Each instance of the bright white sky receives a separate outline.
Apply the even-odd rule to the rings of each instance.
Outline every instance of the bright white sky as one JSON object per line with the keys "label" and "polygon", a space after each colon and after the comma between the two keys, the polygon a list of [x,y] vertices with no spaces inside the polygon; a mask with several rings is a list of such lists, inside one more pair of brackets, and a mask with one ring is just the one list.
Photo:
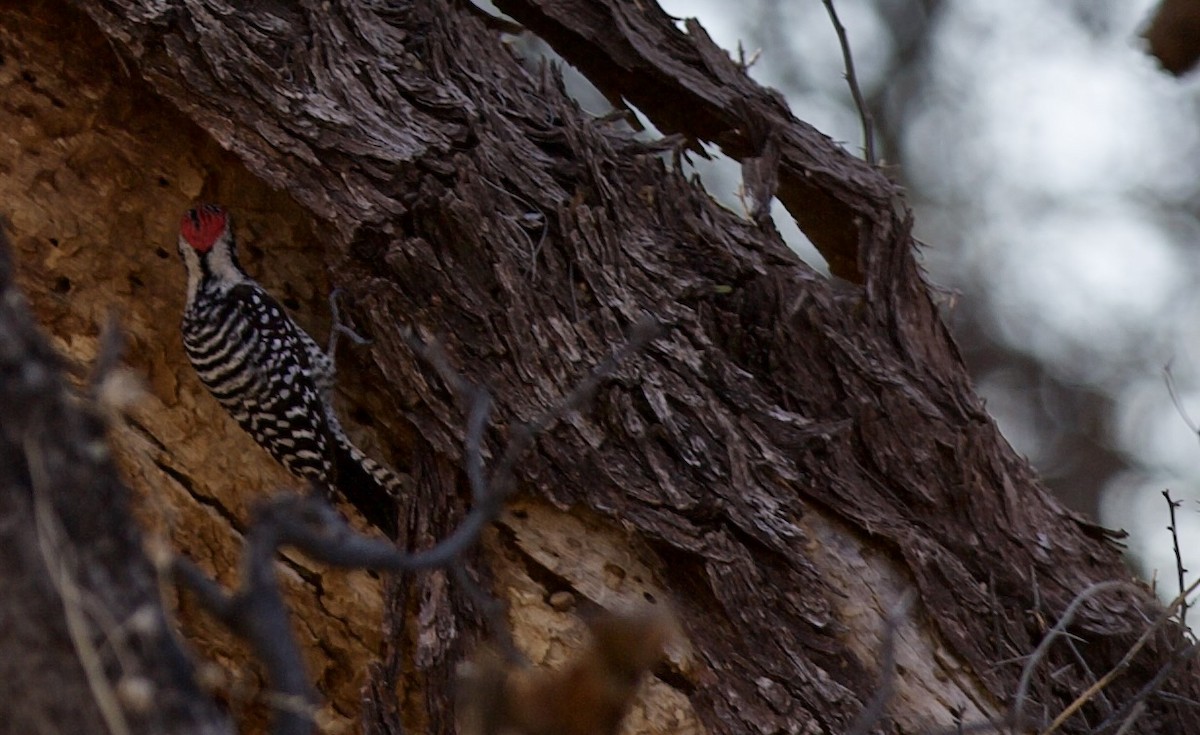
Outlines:
{"label": "bright white sky", "polygon": [[[1196,91],[1200,80],[1176,80],[1158,71],[1137,39],[1155,0],[947,0],[934,27],[933,61],[919,100],[899,100],[890,106],[907,111],[901,163],[912,186],[926,264],[936,281],[955,288],[989,314],[994,338],[1047,364],[1062,380],[1085,384],[1111,395],[1118,407],[1117,448],[1142,468],[1105,488],[1103,523],[1131,531],[1130,550],[1164,578],[1163,594],[1173,595],[1174,566],[1162,489],[1191,500],[1180,515],[1186,568],[1200,570],[1200,443],[1174,409],[1163,380],[1163,367],[1170,362],[1186,407],[1200,424],[1200,228],[1192,212],[1200,183],[1200,139]],[[743,0],[662,0],[663,9],[676,16],[697,16],[717,42],[728,49],[765,47],[751,74],[787,95],[796,114],[857,153],[862,149],[859,122],[846,93],[840,51],[821,0]],[[886,91],[893,41],[872,0],[835,0],[849,35],[864,92]],[[1000,370],[981,378],[979,387],[1013,445],[1037,463],[1041,432],[1030,407],[1037,398],[1015,390],[1007,372]],[[717,191],[736,188],[736,170],[709,184]],[[790,56],[771,45],[792,43]]]}

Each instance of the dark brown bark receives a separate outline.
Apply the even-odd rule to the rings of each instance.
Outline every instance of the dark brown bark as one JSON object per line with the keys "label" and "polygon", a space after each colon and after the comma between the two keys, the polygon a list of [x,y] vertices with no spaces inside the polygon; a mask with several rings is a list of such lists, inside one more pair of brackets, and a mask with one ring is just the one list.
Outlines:
{"label": "dark brown bark", "polygon": [[[419,487],[405,509],[411,545],[427,545],[446,533],[466,505],[458,474],[463,421],[442,385],[429,377],[398,334],[404,324],[443,340],[457,365],[496,394],[501,424],[531,419],[610,352],[631,323],[650,312],[671,331],[620,371],[589,410],[546,437],[519,471],[524,496],[489,547],[496,561],[514,560],[547,587],[567,585],[588,601],[604,602],[586,578],[567,577],[539,547],[539,520],[565,509],[587,529],[608,528],[657,579],[682,621],[692,652],[660,677],[687,695],[710,732],[842,732],[878,689],[882,619],[907,587],[917,591],[912,619],[900,632],[901,687],[878,731],[910,731],[1001,715],[1014,695],[1024,660],[1075,596],[1097,582],[1129,577],[1107,533],[1060,508],[1001,438],[976,396],[914,260],[910,216],[883,177],[792,117],[777,96],[756,87],[697,30],[687,37],[648,3],[504,3],[611,93],[627,96],[664,129],[718,143],[752,166],[771,140],[780,146],[779,195],[837,271],[861,278],[861,286],[820,277],[788,251],[770,225],[751,223],[720,207],[621,124],[590,119],[566,96],[553,69],[527,70],[475,14],[451,3],[263,2],[236,13],[217,13],[202,2],[159,3],[107,0],[81,4],[134,72],[239,158],[250,172],[295,198],[324,234],[322,255],[361,329],[376,340],[351,375],[385,387],[376,416]],[[453,670],[479,626],[460,591],[436,574],[394,588],[388,658],[371,683],[369,732],[393,732],[397,711],[421,731],[450,732],[449,691]],[[1034,676],[1027,713],[1055,715],[1091,682],[1120,658],[1158,608],[1145,592],[1098,595],[1071,625],[1081,659],[1063,644],[1052,648]],[[1087,732],[1137,692],[1167,662],[1180,636],[1164,631],[1065,732]],[[1153,697],[1135,732],[1186,732],[1197,719],[1184,705]],[[236,209],[235,189],[213,174],[204,191]],[[1166,687],[1194,700],[1200,693],[1191,672],[1179,672]],[[403,680],[403,707],[387,699]]]}

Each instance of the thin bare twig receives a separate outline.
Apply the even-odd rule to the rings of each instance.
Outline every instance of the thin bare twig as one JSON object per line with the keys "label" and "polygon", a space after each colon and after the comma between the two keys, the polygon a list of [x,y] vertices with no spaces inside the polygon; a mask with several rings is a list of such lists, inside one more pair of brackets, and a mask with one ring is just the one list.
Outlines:
{"label": "thin bare twig", "polygon": [[1122,581],[1108,581],[1094,584],[1079,593],[1069,604],[1056,624],[1050,629],[1032,655],[1023,670],[1009,715],[1009,723],[1015,728],[1019,729],[1025,726],[1025,716],[1024,709],[1028,691],[1034,671],[1058,636],[1063,635],[1066,627],[1073,619],[1082,605],[1096,595],[1113,589],[1124,588],[1136,591],[1136,586],[1131,583]]}
{"label": "thin bare twig", "polygon": [[[1185,578],[1187,571],[1183,565],[1179,541],[1178,529],[1176,519],[1176,509],[1182,505],[1182,501],[1175,501],[1171,498],[1169,489],[1164,489],[1162,494],[1168,504],[1170,523],[1168,527],[1173,541],[1173,547],[1176,563],[1178,586],[1181,595],[1185,588]],[[1180,625],[1186,630],[1188,626],[1186,622],[1189,605],[1185,596],[1180,603]]]}
{"label": "thin bare twig", "polygon": [[[1067,707],[1057,715],[1051,724],[1043,731],[1043,735],[1049,735],[1060,727],[1086,703],[1124,671],[1149,640],[1151,635],[1167,623],[1176,609],[1200,584],[1199,579],[1181,592],[1160,614],[1123,656],[1113,668],[1081,694]],[[1115,581],[1093,585],[1076,597],[1059,622],[1060,626],[1074,614],[1075,610],[1082,601],[1107,588],[1118,586],[1125,586],[1135,590],[1133,584]],[[1048,642],[1052,641],[1053,636],[1049,634],[1039,647],[1039,651],[1048,647]],[[1031,674],[1031,667],[1027,666],[1026,672],[1022,675],[1022,684],[1027,685],[1027,675]],[[1014,719],[1013,724],[1019,727],[1022,721]]]}
{"label": "thin bare twig", "polygon": [[851,51],[846,31],[837,14],[832,0],[822,0],[836,32],[843,56],[846,80],[859,113],[863,129],[864,141],[864,155],[866,162],[874,166],[877,162],[874,142],[873,119],[868,109],[860,88],[855,70]]}
{"label": "thin bare twig", "polygon": [[1200,427],[1190,417],[1186,410],[1183,406],[1179,395],[1170,363],[1163,367],[1164,379],[1170,397],[1174,406],[1181,417],[1192,432],[1200,437]]}
{"label": "thin bare twig", "polygon": [[[535,244],[530,236],[520,224],[516,225],[530,246],[529,254],[530,258],[530,281],[536,281],[537,275],[537,261],[546,241],[549,229],[549,224],[544,212],[534,203],[527,198],[512,190],[504,188],[485,177],[481,177],[481,181],[498,192],[516,199],[525,204],[537,213],[540,219],[541,231],[538,242]],[[534,213],[530,212],[526,216],[527,222],[529,216]],[[515,217],[507,216],[511,220],[515,220]]]}
{"label": "thin bare twig", "polygon": [[340,336],[346,336],[355,344],[361,346],[370,344],[370,340],[359,334],[343,321],[339,301],[340,297],[343,292],[341,288],[333,288],[328,297],[331,321],[326,353],[330,359],[336,364],[336,354]]}
{"label": "thin bare twig", "polygon": [[614,372],[618,365],[632,355],[640,351],[663,334],[663,327],[652,317],[647,316],[632,327],[625,345],[599,365],[554,407],[523,427],[519,427],[510,441],[492,477],[493,491],[506,498],[510,494],[515,464],[522,454],[530,447],[537,435],[552,428],[563,417],[582,406],[594,393],[602,381]]}
{"label": "thin bare twig", "polygon": [[[1077,646],[1077,637],[1066,633],[1063,637],[1076,662],[1087,675],[1089,682],[1095,682],[1098,678]],[[1035,611],[1040,625],[1044,626],[1045,620],[1042,614],[1041,596],[1036,567],[1031,563],[1029,572],[1031,576]],[[1114,707],[1102,690],[1099,694],[1106,715],[1111,715]]]}
{"label": "thin bare twig", "polygon": [[438,342],[421,340],[412,330],[405,330],[402,334],[404,341],[414,353],[432,367],[454,395],[461,409],[468,414],[465,447],[465,469],[472,492],[472,502],[478,504],[486,499],[487,485],[483,470],[483,435],[490,417],[492,398],[486,390],[469,382],[450,365],[449,358]]}
{"label": "thin bare twig", "polygon": [[[1094,584],[1074,598],[1055,625],[1049,630],[1038,647],[1028,658],[1008,717],[1002,722],[956,723],[953,729],[937,731],[946,735],[985,732],[1000,732],[1006,728],[1019,730],[1026,727],[1024,710],[1027,700],[1027,694],[1032,675],[1057,637],[1072,637],[1064,631],[1087,600],[1103,592],[1123,587],[1136,591],[1135,585],[1120,580]],[[1200,580],[1186,589],[1166,607],[1112,669],[1058,715],[1051,724],[1041,731],[1041,735],[1050,735],[1092,698],[1103,695],[1102,689],[1124,670],[1157,630],[1170,621],[1174,609],[1200,585]],[[1119,723],[1121,728],[1118,732],[1127,732],[1144,708],[1144,702],[1157,693],[1162,684],[1174,669],[1200,652],[1200,644],[1193,644],[1174,655],[1139,692],[1097,728],[1089,731],[1099,735],[1110,730]],[[876,695],[848,732],[854,735],[862,735],[878,722],[890,694],[889,682],[886,678]],[[890,619],[884,646],[884,668],[894,666],[894,642],[890,637],[896,628]]]}
{"label": "thin bare twig", "polygon": [[1162,700],[1171,702],[1194,708],[1200,708],[1200,701],[1171,692],[1159,692],[1157,696]]}
{"label": "thin bare twig", "polygon": [[1115,735],[1124,735],[1129,732],[1132,727],[1140,717],[1145,709],[1145,701],[1138,701],[1129,714],[1127,718],[1116,732]]}

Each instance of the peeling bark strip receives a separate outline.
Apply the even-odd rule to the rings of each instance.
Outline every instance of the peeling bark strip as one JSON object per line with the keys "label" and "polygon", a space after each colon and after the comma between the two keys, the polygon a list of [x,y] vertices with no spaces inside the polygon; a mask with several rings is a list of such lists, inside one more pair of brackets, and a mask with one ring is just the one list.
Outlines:
{"label": "peeling bark strip", "polygon": [[[837,732],[846,729],[878,687],[878,643],[886,613],[909,585],[918,591],[912,623],[899,631],[901,679],[881,731],[908,731],[999,714],[1012,697],[1026,656],[1075,595],[1095,582],[1128,576],[1106,532],[1062,510],[1001,438],[976,397],[913,260],[909,215],[884,205],[893,194],[881,178],[786,113],[777,98],[730,73],[694,25],[689,40],[641,3],[589,4],[588,12],[551,14],[537,25],[569,60],[598,47],[614,59],[624,39],[639,39],[640,57],[601,86],[637,101],[667,129],[691,129],[639,95],[704,102],[683,112],[737,155],[737,110],[760,110],[780,137],[781,195],[813,239],[860,266],[862,288],[836,287],[799,262],[772,231],[755,228],[720,207],[621,127],[590,119],[565,95],[553,70],[528,73],[495,35],[458,3],[258,2],[236,13],[199,0],[80,2],[143,76],[267,182],[286,190],[334,232],[325,254],[335,282],[345,287],[359,324],[376,339],[369,360],[411,425],[417,495],[408,516],[411,539],[437,539],[462,509],[455,491],[462,422],[446,392],[424,380],[397,322],[442,338],[457,365],[504,400],[495,415],[511,423],[538,415],[646,311],[673,329],[601,393],[596,411],[542,439],[538,456],[517,468],[523,488],[563,508],[584,506],[638,536],[644,556],[662,570],[699,665],[664,675],[687,694],[712,733]],[[418,613],[405,669],[393,654],[375,674],[404,677],[406,700],[427,708],[412,718],[431,732],[450,732],[447,687],[471,620],[463,602],[434,582],[398,592],[392,609]],[[1148,594],[1097,596],[1074,621],[1077,653],[1055,646],[1032,678],[1025,713],[1057,712],[1119,659],[1157,605]],[[1180,638],[1164,632],[1063,732],[1085,732],[1156,674]],[[1136,731],[1188,732],[1196,716],[1175,700],[1151,698]],[[371,686],[373,732],[397,721],[385,695],[396,680]],[[1164,686],[1193,700],[1200,697],[1197,678],[1181,671]]]}
{"label": "peeling bark strip", "polygon": [[615,0],[498,0],[496,6],[538,34],[621,108],[623,97],[638,107],[664,132],[683,134],[687,139],[719,143],[724,153],[746,164],[764,155],[765,138],[755,134],[756,130],[780,131],[781,158],[778,162],[779,188],[774,193],[824,257],[834,275],[861,283],[860,248],[862,223],[886,218],[896,191],[878,170],[842,152],[838,145],[810,125],[795,118],[778,92],[755,84],[725,50],[718,47],[695,19],[684,20],[685,33],[654,3],[632,3]]}
{"label": "peeling bark strip", "polygon": [[36,328],[24,300],[13,285],[13,267],[6,237],[0,234],[0,438],[0,733],[60,732],[189,733],[231,733],[230,722],[196,686],[191,667],[177,643],[162,610],[154,571],[141,551],[141,543],[129,507],[129,493],[117,477],[96,405],[84,405],[63,380],[62,362]]}

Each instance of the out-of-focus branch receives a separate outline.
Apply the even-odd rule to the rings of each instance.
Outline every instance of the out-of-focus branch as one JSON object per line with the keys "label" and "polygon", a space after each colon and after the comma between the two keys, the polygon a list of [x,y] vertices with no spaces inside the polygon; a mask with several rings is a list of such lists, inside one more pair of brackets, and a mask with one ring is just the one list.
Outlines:
{"label": "out-of-focus branch", "polygon": [[[405,339],[416,354],[430,364],[452,390],[469,416],[464,466],[472,487],[473,506],[456,530],[432,548],[414,553],[402,553],[390,542],[359,534],[331,507],[317,487],[306,497],[283,492],[259,507],[247,535],[241,579],[232,595],[225,592],[188,559],[180,558],[173,564],[177,579],[195,594],[201,605],[234,632],[249,641],[266,668],[273,691],[272,703],[278,714],[271,730],[277,735],[302,735],[311,731],[316,695],[307,678],[300,650],[288,624],[288,612],[273,571],[279,548],[290,545],[318,561],[341,567],[405,572],[448,567],[475,598],[482,598],[482,591],[473,586],[461,557],[477,544],[484,529],[497,519],[515,486],[513,474],[516,462],[531,446],[538,435],[590,399],[601,383],[626,359],[663,333],[657,322],[649,317],[633,327],[625,345],[587,375],[577,386],[537,419],[515,430],[493,472],[486,479],[482,454],[483,436],[492,403],[490,392],[469,382],[451,366],[442,348],[406,332]],[[483,605],[493,627],[500,631],[505,624],[496,606]]]}
{"label": "out-of-focus branch", "polygon": [[1143,34],[1149,45],[1149,51],[1169,73],[1180,76],[1192,70],[1200,58],[1200,0],[1163,0]]}

